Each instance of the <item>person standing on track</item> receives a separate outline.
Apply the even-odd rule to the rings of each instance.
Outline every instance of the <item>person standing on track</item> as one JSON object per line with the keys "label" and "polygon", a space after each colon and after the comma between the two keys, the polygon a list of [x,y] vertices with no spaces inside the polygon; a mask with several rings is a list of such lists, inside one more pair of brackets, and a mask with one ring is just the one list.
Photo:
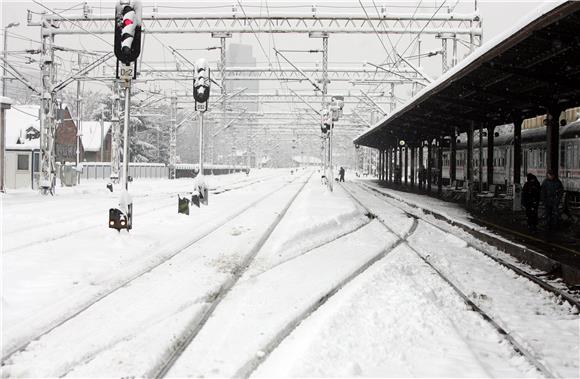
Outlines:
{"label": "person standing on track", "polygon": [[558,225],[559,219],[559,205],[564,191],[562,183],[556,176],[553,170],[547,170],[547,177],[543,182],[541,186],[541,198],[544,204],[545,209],[546,225],[547,229],[550,230],[554,229]]}
{"label": "person standing on track", "polygon": [[536,231],[537,226],[538,222],[538,209],[540,198],[540,194],[541,188],[540,184],[535,175],[528,173],[527,176],[527,182],[523,185],[521,203],[526,210],[527,223],[529,231]]}

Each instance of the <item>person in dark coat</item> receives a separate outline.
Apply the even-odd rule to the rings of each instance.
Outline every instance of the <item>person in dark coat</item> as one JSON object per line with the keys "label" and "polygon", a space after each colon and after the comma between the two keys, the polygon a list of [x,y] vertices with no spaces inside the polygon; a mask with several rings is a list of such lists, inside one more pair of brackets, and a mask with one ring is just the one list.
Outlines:
{"label": "person in dark coat", "polygon": [[547,229],[550,230],[556,227],[559,221],[559,206],[564,190],[562,183],[556,176],[552,170],[548,170],[547,177],[543,182],[541,186],[541,199],[544,204]]}
{"label": "person in dark coat", "polygon": [[340,180],[338,181],[343,182],[344,182],[345,170],[343,167],[340,167],[339,172]]}
{"label": "person in dark coat", "polygon": [[540,194],[541,188],[540,184],[535,175],[528,173],[527,176],[527,182],[523,185],[521,203],[525,209],[526,213],[528,229],[535,232],[538,222],[538,208],[540,200]]}

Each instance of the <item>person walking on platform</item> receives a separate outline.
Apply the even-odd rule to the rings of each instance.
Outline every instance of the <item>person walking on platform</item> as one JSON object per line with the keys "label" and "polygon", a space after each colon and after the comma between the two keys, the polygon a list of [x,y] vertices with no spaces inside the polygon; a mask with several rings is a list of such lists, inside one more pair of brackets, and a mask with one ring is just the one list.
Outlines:
{"label": "person walking on platform", "polygon": [[543,182],[541,186],[541,198],[545,208],[546,225],[548,230],[552,230],[558,225],[559,219],[559,205],[564,191],[562,183],[556,176],[553,170],[547,170],[547,177]]}
{"label": "person walking on platform", "polygon": [[344,179],[345,173],[345,169],[341,166],[339,170],[339,175],[340,179],[339,180],[340,182],[344,182],[345,181]]}
{"label": "person walking on platform", "polygon": [[425,183],[426,177],[426,170],[423,164],[421,164],[419,169],[418,176],[419,184],[421,188],[423,188]]}
{"label": "person walking on platform", "polygon": [[524,185],[522,191],[521,205],[526,209],[527,224],[530,231],[536,231],[537,226],[538,222],[538,209],[540,198],[540,194],[541,188],[540,184],[535,175],[528,173],[527,176],[527,181]]}

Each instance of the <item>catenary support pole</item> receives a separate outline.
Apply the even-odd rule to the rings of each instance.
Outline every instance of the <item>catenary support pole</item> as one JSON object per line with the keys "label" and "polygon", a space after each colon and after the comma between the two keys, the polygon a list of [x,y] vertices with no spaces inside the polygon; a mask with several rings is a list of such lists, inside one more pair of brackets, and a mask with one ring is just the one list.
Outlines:
{"label": "catenary support pole", "polygon": [[44,13],[42,17],[41,37],[42,41],[41,50],[41,71],[42,93],[40,125],[40,160],[39,189],[42,194],[54,193],[56,165],[54,152],[56,125],[56,101],[55,94],[52,90],[56,76],[56,70],[54,64],[54,36],[53,29],[46,17]]}
{"label": "catenary support pole", "polygon": [[177,136],[177,97],[174,91],[171,97],[170,114],[170,136],[169,145],[169,179],[176,179],[177,150],[176,152]]}
{"label": "catenary support pole", "polygon": [[[76,150],[76,167],[79,167],[81,161],[80,156],[80,150],[82,131],[82,105],[81,84],[81,80],[77,79],[76,105],[77,120]],[[82,67],[81,53],[77,53],[77,58],[78,70],[80,71]],[[81,175],[77,171],[77,184],[80,184]],[[63,169],[61,166],[61,170]]]}

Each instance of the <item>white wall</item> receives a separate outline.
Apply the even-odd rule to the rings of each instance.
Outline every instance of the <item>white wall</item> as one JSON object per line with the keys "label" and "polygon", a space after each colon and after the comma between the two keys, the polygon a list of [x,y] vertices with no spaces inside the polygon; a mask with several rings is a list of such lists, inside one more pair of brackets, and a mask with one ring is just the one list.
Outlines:
{"label": "white wall", "polygon": [[[28,151],[9,151],[7,150],[5,154],[6,158],[5,184],[7,189],[28,188],[32,187],[31,177],[32,167],[32,152]],[[28,158],[28,170],[17,170],[18,155],[26,155]]]}

